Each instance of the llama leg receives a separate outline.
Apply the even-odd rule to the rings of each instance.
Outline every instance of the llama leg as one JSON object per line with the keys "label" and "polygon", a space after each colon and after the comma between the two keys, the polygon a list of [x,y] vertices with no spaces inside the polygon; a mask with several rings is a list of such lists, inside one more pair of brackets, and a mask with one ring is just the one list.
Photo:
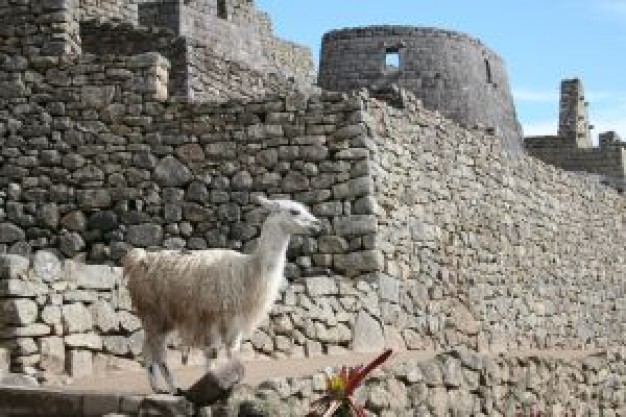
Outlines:
{"label": "llama leg", "polygon": [[206,367],[207,371],[213,370],[216,369],[216,365],[219,352],[219,347],[217,346],[210,346],[204,349],[204,354],[206,361]]}
{"label": "llama leg", "polygon": [[158,393],[159,391],[157,377],[157,371],[158,367],[157,360],[158,356],[156,344],[158,338],[150,331],[146,330],[145,335],[143,347],[143,351],[142,351],[150,385],[153,392]]}
{"label": "llama leg", "polygon": [[163,333],[158,335],[156,345],[155,343],[156,352],[155,350],[156,356],[155,358],[162,375],[167,383],[170,394],[175,395],[180,392],[175,382],[173,374],[170,369],[167,363],[167,333]]}
{"label": "llama leg", "polygon": [[227,351],[228,357],[231,361],[232,360],[238,356],[236,355],[240,352],[242,339],[242,334],[238,333],[230,342],[227,347]]}

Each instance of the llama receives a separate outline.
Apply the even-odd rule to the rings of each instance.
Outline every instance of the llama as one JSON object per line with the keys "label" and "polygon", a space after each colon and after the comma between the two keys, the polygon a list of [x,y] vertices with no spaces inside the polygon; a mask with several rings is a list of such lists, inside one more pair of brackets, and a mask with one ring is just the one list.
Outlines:
{"label": "llama", "polygon": [[166,250],[155,252],[148,252],[143,249],[132,249],[123,260],[124,274],[135,310],[142,322],[145,334],[143,354],[152,391],[158,392],[156,374],[158,367],[171,393],[178,393],[173,376],[166,362],[166,343],[168,334],[176,329],[185,347],[203,347],[208,365],[213,366],[220,345],[225,345],[230,359],[238,352],[243,337],[251,334],[267,315],[277,295],[282,280],[290,234],[309,234],[320,230],[321,223],[302,204],[287,200],[270,200],[260,197],[257,201],[270,212],[263,225],[256,249],[249,255],[226,249],[214,249],[191,251]]}

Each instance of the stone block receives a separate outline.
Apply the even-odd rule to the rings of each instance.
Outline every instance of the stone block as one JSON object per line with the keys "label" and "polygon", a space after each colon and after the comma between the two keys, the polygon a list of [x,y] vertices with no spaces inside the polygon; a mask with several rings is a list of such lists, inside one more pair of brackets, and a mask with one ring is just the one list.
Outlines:
{"label": "stone block", "polygon": [[338,287],[335,279],[329,277],[319,276],[317,277],[312,277],[306,278],[305,283],[307,294],[312,297],[317,297],[327,295],[338,295]]}
{"label": "stone block", "polygon": [[101,290],[110,291],[120,280],[122,273],[121,268],[104,265],[90,265],[70,260],[65,261],[65,273],[68,280],[76,283],[80,289],[95,290]]}
{"label": "stone block", "polygon": [[109,302],[99,300],[89,307],[94,325],[99,330],[104,333],[109,333],[119,329],[119,319],[118,315]]}
{"label": "stone block", "polygon": [[[18,255],[6,254],[2,254],[0,257],[0,279],[18,279],[26,276],[30,265],[28,258]],[[0,233],[2,233],[1,229]]]}
{"label": "stone block", "polygon": [[333,194],[336,199],[352,199],[369,195],[374,193],[374,183],[371,177],[367,176],[368,177],[361,177],[349,180],[344,183],[333,186]]}
{"label": "stone block", "polygon": [[0,316],[0,323],[7,325],[18,325],[23,326],[35,323],[38,317],[38,307],[36,302],[28,299],[7,299],[0,301],[0,305],[2,314]]}
{"label": "stone block", "polygon": [[56,337],[46,337],[39,339],[39,349],[41,356],[40,363],[40,367],[45,371],[59,374],[63,372],[65,368],[65,347],[63,338],[54,336]]}
{"label": "stone block", "polygon": [[232,360],[215,370],[211,370],[189,388],[185,394],[185,398],[197,406],[207,406],[228,398],[234,387],[242,381],[244,376],[244,368],[243,363],[237,360]]}
{"label": "stone block", "polygon": [[0,347],[0,380],[4,377],[9,373],[10,369],[11,360],[10,358],[10,354],[9,350],[3,347]]}
{"label": "stone block", "polygon": [[0,297],[14,297],[35,298],[35,297],[48,294],[49,290],[47,285],[39,282],[19,279],[8,279],[6,280],[0,280]]}
{"label": "stone block", "polygon": [[357,352],[381,352],[385,347],[385,336],[380,322],[368,314],[364,311],[360,311],[355,322],[354,333],[352,343],[353,350]]}
{"label": "stone block", "polygon": [[83,350],[70,350],[66,360],[66,371],[71,377],[76,379],[93,376],[93,355],[91,352]]}
{"label": "stone block", "polygon": [[159,246],[163,240],[163,231],[162,227],[156,224],[152,224],[146,223],[147,224],[133,225],[128,228],[126,240],[132,245],[142,247]]}
{"label": "stone block", "polygon": [[337,254],[333,255],[335,267],[341,270],[372,271],[382,270],[384,263],[384,257],[381,251],[373,250],[367,250],[365,251],[359,251],[346,254]]}
{"label": "stone block", "polygon": [[33,277],[47,283],[54,282],[60,278],[63,270],[61,262],[55,254],[49,251],[42,250],[35,253],[32,260]]}
{"label": "stone block", "polygon": [[68,347],[85,349],[98,350],[102,349],[102,339],[100,335],[93,333],[76,333],[64,337],[64,342]]}
{"label": "stone block", "polygon": [[397,279],[381,273],[378,280],[379,288],[379,294],[382,301],[388,301],[398,303],[400,296],[400,284]]}
{"label": "stone block", "polygon": [[50,334],[51,330],[50,326],[43,324],[38,323],[34,323],[26,326],[18,327],[9,326],[3,327],[5,328],[0,327],[0,338],[34,337],[45,336]]}
{"label": "stone block", "polygon": [[62,305],[62,321],[65,333],[78,333],[88,331],[93,328],[93,323],[91,315],[88,309],[81,303],[75,303],[71,304]]}
{"label": "stone block", "polygon": [[168,156],[159,161],[154,171],[154,178],[156,182],[162,186],[169,187],[181,187],[187,184],[193,179],[193,175],[187,166],[183,164],[176,158],[172,156]]}
{"label": "stone block", "polygon": [[144,398],[139,405],[139,411],[138,415],[148,417],[171,416],[189,416],[194,415],[194,405],[184,398],[179,396],[174,396],[162,394],[155,394]]}

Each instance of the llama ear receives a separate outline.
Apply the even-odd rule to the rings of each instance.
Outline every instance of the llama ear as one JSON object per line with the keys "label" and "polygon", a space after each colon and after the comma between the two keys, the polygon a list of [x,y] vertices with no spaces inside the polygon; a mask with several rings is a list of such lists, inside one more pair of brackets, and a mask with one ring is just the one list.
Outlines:
{"label": "llama ear", "polygon": [[262,196],[258,196],[257,199],[258,203],[264,208],[272,212],[280,210],[278,205],[277,202],[269,200],[266,198]]}

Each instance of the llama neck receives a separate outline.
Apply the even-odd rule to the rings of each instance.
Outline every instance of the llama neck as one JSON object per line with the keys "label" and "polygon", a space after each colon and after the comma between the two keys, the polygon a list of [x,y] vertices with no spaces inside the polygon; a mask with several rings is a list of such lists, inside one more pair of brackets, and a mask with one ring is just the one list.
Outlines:
{"label": "llama neck", "polygon": [[264,223],[262,230],[254,256],[256,257],[262,269],[264,275],[270,274],[272,277],[279,276],[275,279],[281,278],[283,274],[287,248],[289,243],[290,235],[282,230],[283,229],[270,218]]}

